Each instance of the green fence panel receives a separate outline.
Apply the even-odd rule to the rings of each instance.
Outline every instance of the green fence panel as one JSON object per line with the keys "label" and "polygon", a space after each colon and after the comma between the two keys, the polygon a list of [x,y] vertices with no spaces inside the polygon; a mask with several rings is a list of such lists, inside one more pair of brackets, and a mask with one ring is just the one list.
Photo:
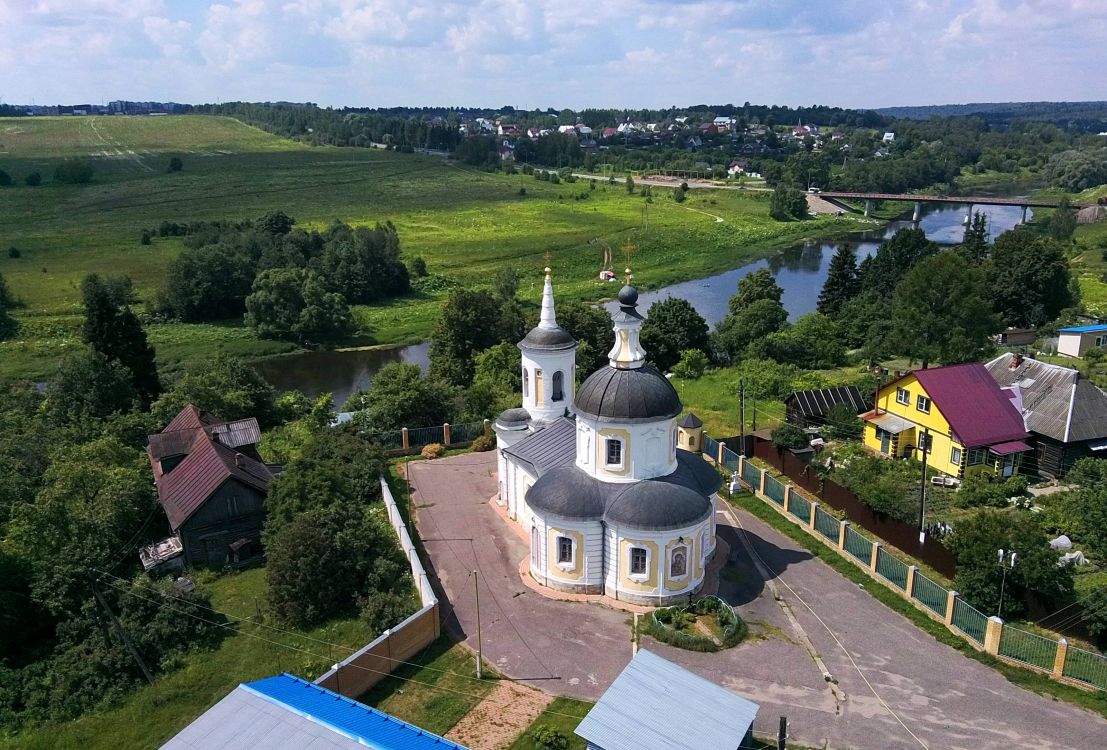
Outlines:
{"label": "green fence panel", "polygon": [[774,476],[768,475],[765,478],[765,495],[777,504],[782,506],[784,502],[784,487]]}
{"label": "green fence panel", "polygon": [[719,444],[717,440],[707,435],[703,435],[703,452],[714,461],[716,461],[718,456],[718,448]]}
{"label": "green fence panel", "polygon": [[402,448],[403,443],[402,438],[402,433],[398,430],[393,431],[381,432],[367,432],[361,433],[366,437],[377,445],[383,450],[392,450]]}
{"label": "green fence panel", "polygon": [[723,463],[724,467],[733,473],[738,471],[739,463],[739,455],[728,448],[723,448]]}
{"label": "green fence panel", "polygon": [[964,634],[980,644],[984,643],[987,621],[987,616],[975,609],[958,596],[955,600],[953,616],[953,625],[959,629]]}
{"label": "green fence panel", "polygon": [[428,427],[412,428],[408,430],[409,442],[409,446],[413,448],[418,448],[433,443],[438,443],[440,444],[444,442],[444,434],[442,425],[441,426]]}
{"label": "green fence panel", "polygon": [[929,609],[939,615],[945,616],[948,592],[945,588],[928,578],[920,572],[916,571],[913,590],[911,594],[913,599],[920,602]]}
{"label": "green fence panel", "polygon": [[815,529],[825,537],[836,545],[839,538],[839,533],[840,523],[837,518],[823,510],[821,506],[816,506],[815,517]]}
{"label": "green fence panel", "polygon": [[866,565],[870,564],[871,558],[872,542],[857,532],[851,526],[846,529],[845,548],[847,552]]}
{"label": "green fence panel", "polygon": [[1107,657],[1102,655],[1070,646],[1067,653],[1063,671],[1064,676],[1107,691]]}
{"label": "green fence panel", "polygon": [[759,489],[760,485],[762,471],[748,460],[744,464],[741,479],[756,490]]}
{"label": "green fence panel", "polygon": [[1056,655],[1057,643],[1050,639],[1009,626],[1005,626],[1002,631],[999,647],[999,655],[1046,670],[1052,670]]}
{"label": "green fence panel", "polygon": [[908,566],[882,547],[878,550],[877,557],[877,573],[885,579],[902,590],[905,591],[908,571]]}
{"label": "green fence panel", "polygon": [[789,496],[788,507],[787,509],[790,514],[806,523],[810,520],[810,505],[809,501],[793,488]]}
{"label": "green fence panel", "polygon": [[455,443],[471,441],[484,434],[484,424],[482,420],[481,422],[475,422],[451,425],[451,442]]}

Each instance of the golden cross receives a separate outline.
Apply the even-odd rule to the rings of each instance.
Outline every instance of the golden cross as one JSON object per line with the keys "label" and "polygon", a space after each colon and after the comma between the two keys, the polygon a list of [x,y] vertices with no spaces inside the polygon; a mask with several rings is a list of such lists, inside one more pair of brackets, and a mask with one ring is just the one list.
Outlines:
{"label": "golden cross", "polygon": [[631,264],[632,255],[634,247],[630,238],[628,237],[624,250],[626,255],[626,267],[625,271],[626,277],[626,283],[630,284],[632,279]]}

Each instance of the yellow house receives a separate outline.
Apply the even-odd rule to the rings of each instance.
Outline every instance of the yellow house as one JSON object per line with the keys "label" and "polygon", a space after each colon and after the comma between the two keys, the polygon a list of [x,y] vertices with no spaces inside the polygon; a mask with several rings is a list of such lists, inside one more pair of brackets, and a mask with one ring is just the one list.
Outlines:
{"label": "yellow house", "polygon": [[871,450],[885,456],[921,459],[923,450],[927,451],[927,463],[936,470],[953,477],[962,478],[967,474],[985,472],[1007,477],[1017,473],[1022,453],[1031,450],[1021,413],[1012,401],[1012,394],[1001,389],[985,367],[977,362],[914,371],[880,388],[874,410],[861,415],[865,422],[864,443]]}

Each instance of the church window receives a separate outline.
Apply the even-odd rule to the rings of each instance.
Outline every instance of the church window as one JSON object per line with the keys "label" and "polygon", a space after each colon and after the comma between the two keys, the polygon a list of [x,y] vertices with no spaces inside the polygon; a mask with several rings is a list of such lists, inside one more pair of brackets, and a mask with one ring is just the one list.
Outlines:
{"label": "church window", "polygon": [[672,555],[670,566],[670,577],[675,578],[684,577],[687,573],[687,548],[682,546],[674,549]]}
{"label": "church window", "polygon": [[563,384],[564,376],[562,371],[557,371],[553,374],[552,385],[552,401],[562,401],[564,398],[564,386]]}
{"label": "church window", "polygon": [[531,536],[531,561],[533,566],[540,567],[541,557],[541,552],[540,548],[541,544],[541,536],[538,529],[536,527],[532,527]]}
{"label": "church window", "polygon": [[647,567],[648,557],[646,549],[641,547],[632,547],[630,550],[630,575],[638,575],[645,576],[647,573]]}
{"label": "church window", "polygon": [[608,467],[621,467],[623,460],[623,440],[616,438],[608,438],[605,445],[606,451],[605,462]]}
{"label": "church window", "polygon": [[524,367],[523,370],[523,397],[529,397],[529,370]]}
{"label": "church window", "polygon": [[574,548],[573,541],[570,537],[564,536],[557,536],[557,561],[559,565],[572,565],[574,561]]}

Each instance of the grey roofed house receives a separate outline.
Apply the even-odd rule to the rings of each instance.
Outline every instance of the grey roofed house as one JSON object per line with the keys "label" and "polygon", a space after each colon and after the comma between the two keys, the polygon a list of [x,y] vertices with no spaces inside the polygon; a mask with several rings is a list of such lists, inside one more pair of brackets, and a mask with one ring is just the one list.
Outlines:
{"label": "grey roofed house", "polygon": [[640,649],[634,657],[577,727],[575,733],[586,741],[589,750],[735,750],[750,744],[752,726],[759,709],[758,705],[644,649]]}
{"label": "grey roofed house", "polygon": [[784,400],[788,422],[799,427],[816,427],[825,424],[826,416],[832,407],[841,403],[849,405],[855,413],[865,412],[872,408],[871,396],[863,395],[856,386],[837,386],[813,390],[795,391]]}
{"label": "grey roofed house", "polygon": [[1107,457],[1107,394],[1085,378],[1076,370],[1009,353],[998,356],[984,366],[999,385],[1010,393],[1015,404],[1021,411],[1026,428],[1035,438],[1035,455],[1038,472],[1044,476],[1059,477],[1064,475],[1079,458],[1090,456]]}

